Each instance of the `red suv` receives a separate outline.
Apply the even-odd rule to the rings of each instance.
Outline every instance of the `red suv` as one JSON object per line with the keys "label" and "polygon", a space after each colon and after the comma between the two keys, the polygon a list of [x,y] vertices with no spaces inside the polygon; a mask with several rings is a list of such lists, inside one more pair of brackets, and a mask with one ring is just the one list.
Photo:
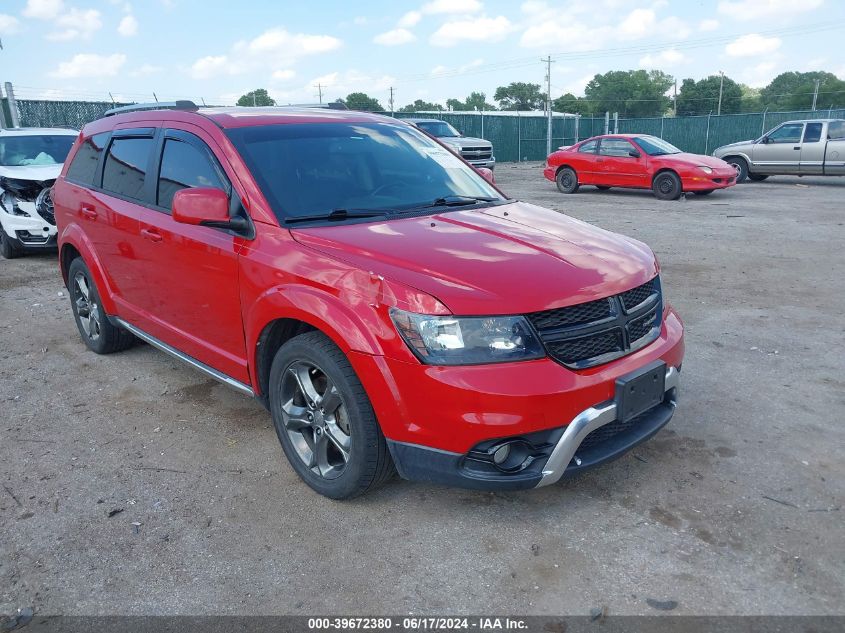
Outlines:
{"label": "red suv", "polygon": [[405,478],[485,490],[512,490],[543,486],[618,456],[656,433],[673,416],[683,352],[683,325],[663,297],[656,259],[648,246],[542,208],[513,200],[437,141],[402,121],[358,112],[284,108],[199,109],[181,102],[168,109],[131,107],[85,126],[53,190],[62,268],[80,335],[94,353],[116,352],[141,339],[267,405],[285,454],[300,477],[319,493],[335,498],[354,497],[387,480],[396,470]]}

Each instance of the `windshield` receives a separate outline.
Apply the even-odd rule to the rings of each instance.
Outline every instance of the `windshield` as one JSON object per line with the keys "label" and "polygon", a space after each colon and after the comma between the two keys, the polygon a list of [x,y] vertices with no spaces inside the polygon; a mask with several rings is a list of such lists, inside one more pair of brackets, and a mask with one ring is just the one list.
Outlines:
{"label": "windshield", "polygon": [[35,165],[49,165],[62,164],[65,160],[71,147],[76,139],[76,135],[47,135],[43,136],[31,135],[9,136],[0,136],[0,166],[15,167]]}
{"label": "windshield", "polygon": [[649,136],[643,136],[632,139],[641,147],[643,151],[652,156],[681,153],[681,150],[667,142],[657,137]]}
{"label": "windshield", "polygon": [[448,123],[441,121],[430,121],[426,122],[417,122],[416,125],[421,129],[435,137],[440,138],[461,137],[460,133]]}
{"label": "windshield", "polygon": [[309,123],[230,128],[227,132],[280,220],[344,211],[369,211],[393,214],[409,209],[430,206],[438,199],[451,197],[490,198],[487,205],[505,200],[488,182],[449,151],[411,127],[398,123]]}

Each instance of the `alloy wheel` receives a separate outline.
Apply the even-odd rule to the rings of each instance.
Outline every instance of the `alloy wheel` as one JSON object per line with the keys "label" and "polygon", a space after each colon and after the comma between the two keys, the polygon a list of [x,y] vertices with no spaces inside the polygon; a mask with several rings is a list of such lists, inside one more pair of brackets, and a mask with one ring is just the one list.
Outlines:
{"label": "alloy wheel", "polygon": [[84,331],[91,340],[96,340],[100,337],[101,329],[101,315],[99,306],[96,301],[96,297],[91,291],[90,285],[86,277],[82,272],[78,272],[74,278],[73,289],[74,299],[77,315]]}
{"label": "alloy wheel", "polygon": [[352,440],[348,414],[342,398],[334,382],[319,366],[307,361],[295,361],[288,366],[283,375],[281,388],[282,404],[281,408],[284,427],[297,455],[311,472],[325,479],[335,479],[343,473],[350,459]]}

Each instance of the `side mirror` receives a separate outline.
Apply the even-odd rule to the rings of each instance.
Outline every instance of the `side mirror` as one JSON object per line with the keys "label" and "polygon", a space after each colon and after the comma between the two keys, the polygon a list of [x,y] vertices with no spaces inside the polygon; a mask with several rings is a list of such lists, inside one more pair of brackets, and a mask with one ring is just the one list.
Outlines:
{"label": "side mirror", "polygon": [[217,228],[229,229],[241,232],[248,229],[249,225],[247,220],[242,217],[230,217],[229,210],[230,203],[227,194],[222,190],[215,188],[187,188],[178,191],[174,194],[172,204],[172,216],[174,221],[191,225],[199,225]]}
{"label": "side mirror", "polygon": [[494,174],[492,170],[484,167],[481,167],[476,169],[484,179],[491,183],[495,183]]}
{"label": "side mirror", "polygon": [[636,150],[630,150],[628,153],[629,156],[635,158],[640,158],[641,156],[640,152]]}
{"label": "side mirror", "polygon": [[762,136],[761,143],[764,144],[768,144],[770,141],[768,136],[764,136],[763,138]]}

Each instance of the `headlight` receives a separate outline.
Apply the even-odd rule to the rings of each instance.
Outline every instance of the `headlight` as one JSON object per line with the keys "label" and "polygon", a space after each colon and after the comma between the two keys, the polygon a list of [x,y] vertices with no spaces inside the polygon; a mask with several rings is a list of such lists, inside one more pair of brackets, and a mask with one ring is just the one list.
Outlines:
{"label": "headlight", "polygon": [[433,365],[463,365],[508,362],[541,358],[545,356],[545,352],[523,316],[483,317],[461,317],[424,315],[407,312],[395,308],[390,311],[391,318],[404,341],[422,362]]}
{"label": "headlight", "polygon": [[698,166],[698,168],[708,174],[712,174],[713,173],[713,169],[707,166]]}

